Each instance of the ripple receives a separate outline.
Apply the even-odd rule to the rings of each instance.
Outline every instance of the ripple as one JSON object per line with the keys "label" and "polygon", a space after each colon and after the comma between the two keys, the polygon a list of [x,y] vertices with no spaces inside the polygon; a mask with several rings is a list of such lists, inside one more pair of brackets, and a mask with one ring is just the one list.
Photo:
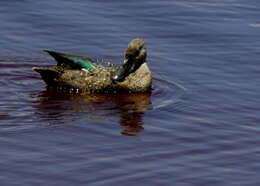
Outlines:
{"label": "ripple", "polygon": [[161,75],[155,74],[154,80],[153,91],[153,107],[154,109],[158,109],[163,108],[169,106],[173,104],[178,104],[182,101],[182,97],[185,93],[187,91],[185,87],[184,87],[180,84],[174,81],[171,81]]}

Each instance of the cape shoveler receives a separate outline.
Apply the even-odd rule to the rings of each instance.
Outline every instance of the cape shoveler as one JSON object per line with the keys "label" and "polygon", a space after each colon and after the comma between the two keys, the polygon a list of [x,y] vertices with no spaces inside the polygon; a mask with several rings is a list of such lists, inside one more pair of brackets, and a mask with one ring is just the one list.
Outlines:
{"label": "cape shoveler", "polygon": [[33,67],[33,70],[39,73],[47,85],[53,87],[60,87],[79,90],[83,92],[115,92],[119,91],[136,92],[143,92],[147,91],[151,88],[152,80],[151,72],[146,62],[147,50],[143,39],[136,38],[129,43],[125,53],[124,61],[122,65],[117,65],[101,60],[95,60],[88,57],[78,56],[46,50],[57,62],[57,66],[43,67]]}

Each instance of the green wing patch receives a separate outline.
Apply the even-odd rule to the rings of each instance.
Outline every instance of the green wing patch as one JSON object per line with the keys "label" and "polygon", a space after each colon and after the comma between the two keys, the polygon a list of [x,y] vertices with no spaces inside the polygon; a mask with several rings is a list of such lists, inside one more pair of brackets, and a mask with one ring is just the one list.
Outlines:
{"label": "green wing patch", "polygon": [[49,53],[52,57],[54,57],[57,62],[58,62],[57,65],[60,66],[67,66],[71,68],[80,69],[82,69],[83,68],[88,70],[93,69],[95,68],[95,64],[94,66],[95,61],[91,60],[91,58],[80,56],[76,56],[68,54],[55,52],[53,51],[48,50],[44,50],[44,51]]}
{"label": "green wing patch", "polygon": [[84,68],[90,70],[90,69],[94,69],[95,67],[93,64],[93,62],[87,59],[82,59],[78,57],[71,56],[67,56],[68,59],[72,61],[76,64],[81,68]]}

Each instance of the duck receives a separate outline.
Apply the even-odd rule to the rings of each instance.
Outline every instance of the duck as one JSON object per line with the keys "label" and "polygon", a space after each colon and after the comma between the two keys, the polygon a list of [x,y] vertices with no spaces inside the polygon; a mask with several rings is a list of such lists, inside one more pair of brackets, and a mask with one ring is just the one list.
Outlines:
{"label": "duck", "polygon": [[130,41],[125,51],[123,63],[119,65],[104,60],[89,58],[91,57],[80,56],[68,54],[47,50],[44,50],[57,61],[57,65],[46,67],[33,67],[32,69],[40,74],[41,77],[48,87],[58,87],[64,89],[75,90],[78,92],[93,93],[128,92],[132,93],[145,92],[151,90],[152,82],[152,74],[146,61],[147,53],[147,49],[143,39],[137,38]]}

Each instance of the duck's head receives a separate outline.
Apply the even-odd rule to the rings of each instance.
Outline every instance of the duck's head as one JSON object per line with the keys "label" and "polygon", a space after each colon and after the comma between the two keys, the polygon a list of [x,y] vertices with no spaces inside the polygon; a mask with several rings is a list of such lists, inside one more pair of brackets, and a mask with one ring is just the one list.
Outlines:
{"label": "duck's head", "polygon": [[135,38],[137,39],[134,39],[129,43],[127,48],[125,52],[125,56],[123,65],[117,70],[112,74],[112,80],[115,81],[122,81],[130,74],[134,72],[145,62],[147,53],[147,50],[143,39]]}

